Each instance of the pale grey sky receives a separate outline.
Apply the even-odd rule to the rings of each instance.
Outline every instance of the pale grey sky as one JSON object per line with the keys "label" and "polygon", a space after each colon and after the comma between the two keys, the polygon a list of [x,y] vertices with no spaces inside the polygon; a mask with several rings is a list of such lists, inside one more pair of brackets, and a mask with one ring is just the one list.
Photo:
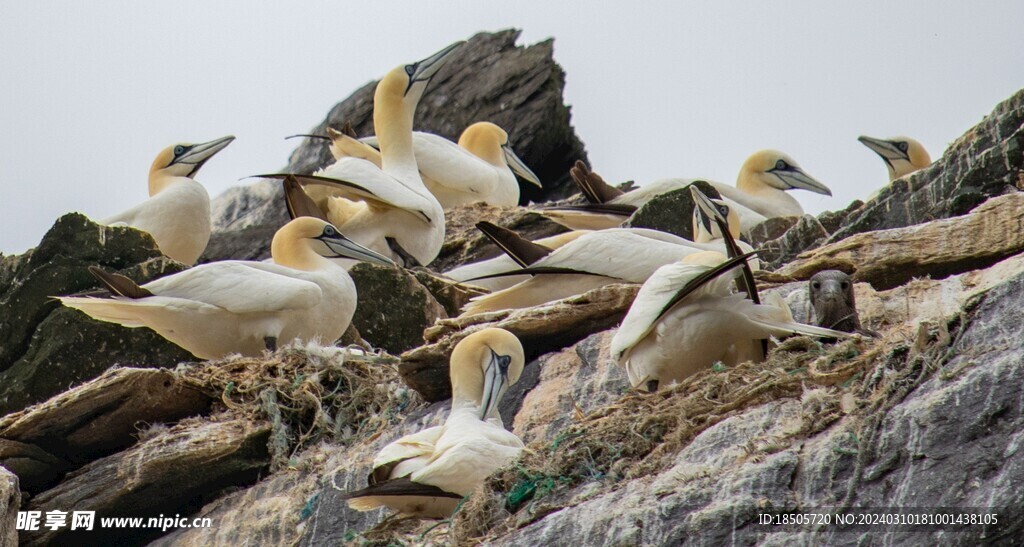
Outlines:
{"label": "pale grey sky", "polygon": [[1024,59],[1019,44],[1024,3],[1009,0],[996,2],[720,2],[686,5],[680,2],[413,2],[217,2],[181,0],[171,3],[115,1],[65,2],[3,2],[0,6],[0,102],[0,219],[0,253],[20,252],[34,245],[58,216],[74,209],[100,219],[145,199],[148,167],[160,148],[179,141],[199,142],[234,133],[238,140],[204,166],[198,178],[214,197],[246,176],[281,168],[296,143],[282,138],[317,124],[333,104],[394,66],[424,57],[445,45],[483,30],[522,27],[524,45],[554,36],[556,59],[567,72],[566,98],[595,168],[609,180],[703,177],[732,183],[745,156],[760,148],[783,149],[834,191],[834,198],[794,192],[809,212],[841,208],[887,182],[883,162],[855,140],[858,135],[916,137],[936,159],[951,142],[1024,84]]}

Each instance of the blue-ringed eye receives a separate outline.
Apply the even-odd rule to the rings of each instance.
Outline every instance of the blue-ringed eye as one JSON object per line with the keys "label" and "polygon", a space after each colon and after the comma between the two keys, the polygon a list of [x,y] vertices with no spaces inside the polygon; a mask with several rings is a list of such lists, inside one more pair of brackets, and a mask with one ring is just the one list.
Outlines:
{"label": "blue-ringed eye", "polygon": [[784,170],[788,168],[788,167],[787,163],[783,160],[782,161],[781,159],[776,162],[775,169],[780,170]]}
{"label": "blue-ringed eye", "polygon": [[404,69],[407,75],[412,76],[414,73],[416,68],[415,65],[405,65]]}
{"label": "blue-ringed eye", "polygon": [[900,142],[896,144],[900,151],[905,152],[908,150],[908,143],[906,142]]}
{"label": "blue-ringed eye", "polygon": [[175,156],[179,156],[185,152],[185,148],[181,145],[176,145],[173,151],[173,152]]}
{"label": "blue-ringed eye", "polygon": [[329,237],[334,237],[338,234],[337,233],[334,227],[329,225],[324,228],[323,235]]}

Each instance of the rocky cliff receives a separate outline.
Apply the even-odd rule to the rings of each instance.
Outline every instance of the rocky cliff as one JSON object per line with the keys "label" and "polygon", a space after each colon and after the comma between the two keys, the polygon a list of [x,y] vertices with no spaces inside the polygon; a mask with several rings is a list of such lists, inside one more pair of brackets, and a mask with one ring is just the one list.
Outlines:
{"label": "rocky cliff", "polygon": [[[635,393],[608,353],[609,342],[638,287],[617,284],[537,308],[462,318],[451,317],[465,298],[428,272],[404,274],[368,268],[356,274],[368,296],[358,334],[381,352],[311,346],[286,347],[266,356],[199,363],[173,352],[124,353],[149,342],[124,338],[78,338],[90,372],[7,402],[0,425],[0,496],[0,544],[11,542],[13,508],[94,510],[102,516],[178,515],[209,519],[213,527],[167,530],[107,530],[84,534],[45,529],[20,534],[24,544],[283,545],[567,545],[1012,544],[1024,535],[1024,456],[1019,443],[1024,427],[1024,344],[1024,198],[1017,188],[1024,172],[1022,90],[962,137],[933,166],[890,185],[875,198],[840,211],[762,226],[751,236],[777,254],[757,279],[762,289],[780,291],[798,318],[807,315],[807,277],[826,267],[852,272],[863,325],[879,334],[833,345],[800,337],[780,341],[765,363],[712,368],[656,394]],[[495,324],[520,336],[530,362],[500,409],[506,425],[529,445],[517,462],[495,473],[446,521],[403,520],[350,511],[340,497],[363,484],[376,450],[397,437],[443,421],[447,411],[447,359],[455,343],[477,329]],[[93,260],[140,278],[155,274],[152,242],[132,231],[105,231],[76,218],[64,218],[31,255],[0,261],[0,304],[31,321],[0,323],[7,363],[47,353],[48,341],[89,328],[77,313],[47,331],[56,309],[39,296],[90,289],[88,278],[57,282]],[[865,508],[941,508],[998,514],[997,522],[948,528],[818,525],[767,526],[759,515],[822,511],[835,514]],[[557,230],[527,211],[467,206],[449,218],[447,266],[492,253],[468,227],[480,217],[546,234]],[[386,296],[410,307],[403,329],[384,329],[377,319]],[[1,386],[13,394],[32,382],[11,375]],[[76,256],[63,241],[88,241],[95,249]],[[292,157],[311,168],[318,153],[310,147]],[[670,218],[654,204],[637,223]],[[45,372],[48,362],[36,360],[27,369]],[[63,353],[58,364],[83,357]],[[678,208],[674,196],[659,203]]]}

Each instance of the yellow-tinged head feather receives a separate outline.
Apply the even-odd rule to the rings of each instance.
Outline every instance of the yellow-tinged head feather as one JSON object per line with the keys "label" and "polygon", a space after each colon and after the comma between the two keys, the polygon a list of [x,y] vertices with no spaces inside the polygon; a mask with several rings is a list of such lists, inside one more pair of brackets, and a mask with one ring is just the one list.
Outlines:
{"label": "yellow-tinged head feather", "polygon": [[479,405],[483,398],[485,370],[492,359],[492,354],[511,358],[508,370],[509,385],[515,384],[520,377],[525,365],[525,354],[521,343],[517,337],[507,330],[496,328],[487,328],[469,335],[458,343],[452,353],[450,361],[450,375],[452,386],[453,398],[473,401]]}
{"label": "yellow-tinged head feather", "polygon": [[832,195],[829,188],[809,175],[789,156],[777,150],[766,149],[756,152],[747,158],[741,168],[736,185],[739,190],[755,195],[770,189],[787,190],[798,188],[825,195]]}
{"label": "yellow-tinged head feather", "polygon": [[459,146],[487,162],[503,168],[507,163],[501,147],[508,143],[508,134],[501,127],[489,122],[477,122],[467,127],[461,135],[458,142]]}
{"label": "yellow-tinged head feather", "polygon": [[314,248],[312,244],[314,239],[322,235],[327,227],[331,225],[323,220],[311,217],[300,217],[291,221],[276,232],[273,238],[271,246],[271,256],[276,264],[300,270],[315,270],[320,255]]}

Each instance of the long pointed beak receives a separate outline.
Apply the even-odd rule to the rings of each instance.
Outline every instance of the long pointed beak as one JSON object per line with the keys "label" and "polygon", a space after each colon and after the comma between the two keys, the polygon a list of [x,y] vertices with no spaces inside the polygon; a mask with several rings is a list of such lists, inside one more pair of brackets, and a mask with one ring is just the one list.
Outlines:
{"label": "long pointed beak", "polygon": [[506,144],[502,148],[506,161],[512,171],[525,180],[533,184],[539,188],[544,188],[539,178],[514,152],[510,146]]}
{"label": "long pointed beak", "polygon": [[389,266],[396,266],[395,262],[389,258],[380,254],[357,243],[342,235],[335,237],[322,237],[318,238],[332,251],[336,254],[335,258],[348,258]]}
{"label": "long pointed beak", "polygon": [[689,187],[696,206],[703,215],[708,218],[727,225],[727,219],[722,216],[720,212],[710,198],[709,198],[695,186],[692,185]]}
{"label": "long pointed beak", "polygon": [[496,354],[493,350],[489,350],[491,355],[484,373],[484,382],[481,406],[481,420],[486,420],[492,413],[497,413],[497,408],[501,398],[508,387],[508,370],[511,358],[507,356]]}
{"label": "long pointed beak", "polygon": [[789,168],[791,169],[774,171],[772,172],[791,188],[797,188],[806,190],[823,195],[832,196],[831,190],[825,185],[812,177],[797,167]]}
{"label": "long pointed beak", "polygon": [[888,163],[894,160],[909,160],[909,155],[905,152],[900,150],[894,142],[892,141],[865,136],[860,136],[857,140],[880,156]]}
{"label": "long pointed beak", "polygon": [[236,138],[232,134],[219,139],[199,144],[194,145],[186,152],[177,158],[173,163],[177,164],[181,163],[193,165],[194,167],[188,176],[190,177],[198,171],[207,160],[226,147]]}
{"label": "long pointed beak", "polygon": [[409,88],[413,82],[427,81],[433,77],[447,61],[455,50],[465,42],[463,40],[450,45],[434,54],[414,64],[414,69],[413,73],[409,75]]}

